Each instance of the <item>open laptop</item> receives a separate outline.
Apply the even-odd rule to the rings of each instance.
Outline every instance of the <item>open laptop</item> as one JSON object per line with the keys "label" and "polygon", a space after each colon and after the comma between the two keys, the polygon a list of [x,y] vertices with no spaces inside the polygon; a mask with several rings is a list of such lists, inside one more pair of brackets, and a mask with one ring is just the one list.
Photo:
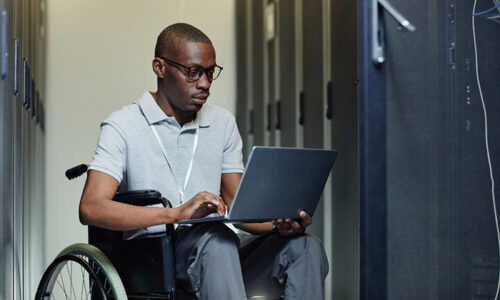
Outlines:
{"label": "open laptop", "polygon": [[337,155],[337,150],[304,149],[267,147],[256,146],[252,150],[245,170],[228,214],[224,216],[208,216],[204,218],[187,220],[176,223],[179,224],[192,224],[206,222],[246,223],[261,222],[282,218],[300,219],[299,212],[304,209],[309,215],[313,216],[330,172]]}

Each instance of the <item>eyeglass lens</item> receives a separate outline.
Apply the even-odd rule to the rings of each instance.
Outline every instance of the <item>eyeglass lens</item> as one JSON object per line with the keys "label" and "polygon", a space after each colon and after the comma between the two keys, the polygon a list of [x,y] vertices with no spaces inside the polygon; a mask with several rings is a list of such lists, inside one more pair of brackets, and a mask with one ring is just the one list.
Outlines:
{"label": "eyeglass lens", "polygon": [[216,67],[205,69],[201,67],[194,67],[190,68],[188,75],[188,77],[192,80],[196,80],[200,79],[203,75],[203,73],[206,73],[208,78],[210,81],[215,80],[220,74],[221,70],[218,66],[214,66]]}

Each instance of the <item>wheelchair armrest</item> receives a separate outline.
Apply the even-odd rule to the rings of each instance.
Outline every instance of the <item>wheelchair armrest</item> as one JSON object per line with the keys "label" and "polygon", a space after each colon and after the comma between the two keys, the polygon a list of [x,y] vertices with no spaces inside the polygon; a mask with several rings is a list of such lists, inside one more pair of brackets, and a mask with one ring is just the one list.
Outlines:
{"label": "wheelchair armrest", "polygon": [[[144,206],[156,204],[161,204],[167,208],[173,208],[169,200],[165,198],[161,197],[161,193],[155,190],[134,190],[136,191],[117,192],[112,200],[122,203],[138,206]],[[170,238],[173,237],[174,231],[173,224],[165,224],[166,235]]]}
{"label": "wheelchair armrest", "polygon": [[171,208],[172,206],[170,202],[166,199],[162,197],[160,192],[153,190],[134,190],[136,191],[118,192],[114,196],[113,200],[118,202],[138,206],[144,206],[156,204],[161,204],[165,207]]}

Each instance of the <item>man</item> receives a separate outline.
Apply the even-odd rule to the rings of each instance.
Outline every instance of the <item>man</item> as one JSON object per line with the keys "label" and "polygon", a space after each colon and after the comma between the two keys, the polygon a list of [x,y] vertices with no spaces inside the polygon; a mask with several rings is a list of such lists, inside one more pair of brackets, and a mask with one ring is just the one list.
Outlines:
{"label": "man", "polygon": [[[214,212],[223,215],[232,202],[243,172],[241,139],[233,116],[223,109],[206,104],[212,82],[223,69],[217,65],[214,47],[206,35],[191,25],[178,23],[165,28],[158,37],[152,66],[157,78],[158,89],[155,93],[145,92],[139,101],[112,114],[101,125],[101,132],[95,156],[89,167],[89,172],[80,203],[80,219],[82,223],[114,230],[127,231],[126,238],[159,234],[164,227],[159,225],[187,219],[202,217]],[[244,299],[248,296],[260,295],[274,299],[284,293],[286,299],[324,299],[324,280],[328,271],[328,265],[322,244],[316,237],[302,233],[311,222],[311,217],[302,210],[301,221],[285,220],[255,224],[242,224],[240,228],[255,235],[236,235],[223,224],[206,224],[177,228],[175,236],[176,272],[176,284],[185,291],[194,292],[199,299]],[[115,191],[155,189],[172,202],[174,208],[150,207],[137,207],[112,201]]]}

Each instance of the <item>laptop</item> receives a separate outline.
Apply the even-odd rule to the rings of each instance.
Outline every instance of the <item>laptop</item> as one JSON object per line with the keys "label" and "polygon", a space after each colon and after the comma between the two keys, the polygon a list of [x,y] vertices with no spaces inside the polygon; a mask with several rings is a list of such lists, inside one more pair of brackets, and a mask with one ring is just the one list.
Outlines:
{"label": "laptop", "polygon": [[229,211],[225,216],[213,216],[213,214],[203,218],[180,221],[176,224],[191,224],[207,222],[246,223],[262,222],[282,218],[300,219],[299,212],[304,209],[309,215],[313,216],[338,152],[334,150],[286,148],[255,146],[252,150],[245,170]]}

